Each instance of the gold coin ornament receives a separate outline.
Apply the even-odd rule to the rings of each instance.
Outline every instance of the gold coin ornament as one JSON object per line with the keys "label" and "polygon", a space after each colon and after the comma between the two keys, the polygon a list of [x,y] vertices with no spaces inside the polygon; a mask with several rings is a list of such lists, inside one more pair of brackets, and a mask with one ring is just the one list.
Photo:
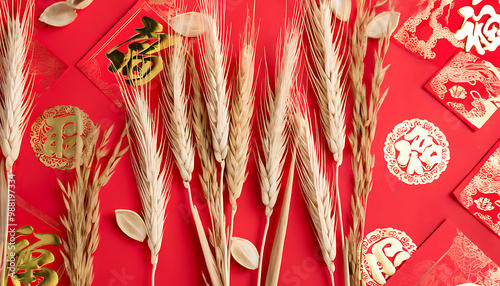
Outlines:
{"label": "gold coin ornament", "polygon": [[81,150],[77,150],[77,140],[78,136],[86,137],[93,123],[87,114],[77,107],[66,105],[60,105],[45,110],[42,114],[39,115],[33,124],[31,130],[31,138],[30,142],[35,154],[43,164],[49,167],[63,170],[74,168],[74,161],[76,152]]}

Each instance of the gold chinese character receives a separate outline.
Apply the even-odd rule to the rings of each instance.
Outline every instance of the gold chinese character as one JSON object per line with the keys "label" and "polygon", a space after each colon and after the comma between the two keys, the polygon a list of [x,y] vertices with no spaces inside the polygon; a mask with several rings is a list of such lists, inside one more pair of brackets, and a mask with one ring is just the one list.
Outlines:
{"label": "gold chinese character", "polygon": [[[78,134],[78,130],[83,130],[83,121],[80,110],[77,110],[77,115],[69,115],[65,117],[54,117],[46,120],[47,125],[51,127],[51,129],[47,131],[46,135],[47,139],[43,145],[43,150],[46,155],[51,156],[55,154],[57,158],[73,158],[76,153],[77,138],[83,134]],[[79,146],[80,150],[81,151],[82,146]]]}
{"label": "gold chinese character", "polygon": [[24,239],[16,242],[13,248],[14,250],[15,260],[14,267],[9,268],[9,272],[14,268],[14,273],[8,272],[12,282],[15,286],[28,285],[36,280],[37,277],[43,279],[39,285],[50,286],[55,286],[58,282],[58,276],[56,272],[50,268],[42,267],[55,261],[53,254],[48,250],[40,248],[49,245],[58,246],[61,244],[61,240],[56,234],[38,234],[33,232],[33,228],[30,226],[25,226],[15,231],[16,237],[34,234],[32,235],[39,240],[32,244],[31,245],[28,239]]}
{"label": "gold chinese character", "polygon": [[[161,32],[163,31],[163,26],[155,20],[149,17],[143,17],[141,20],[145,27],[134,29],[138,33],[129,39],[110,50],[106,54],[107,58],[112,62],[108,69],[113,73],[118,72],[122,73],[127,84],[137,86],[143,85],[149,82],[159,74],[163,68],[163,61],[160,56],[154,55],[178,42],[178,36],[171,36]],[[119,51],[119,48],[128,43],[126,52]]]}

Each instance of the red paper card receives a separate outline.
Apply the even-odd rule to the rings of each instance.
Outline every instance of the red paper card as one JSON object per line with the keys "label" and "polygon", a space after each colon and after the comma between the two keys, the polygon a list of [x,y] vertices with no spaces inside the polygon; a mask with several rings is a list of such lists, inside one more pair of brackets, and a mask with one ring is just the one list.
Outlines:
{"label": "red paper card", "polygon": [[469,53],[459,52],[424,86],[431,93],[443,104],[458,116],[472,128],[477,130],[482,127],[500,106],[500,69],[496,67],[491,63]]}
{"label": "red paper card", "polygon": [[463,181],[454,193],[458,200],[467,210],[499,236],[500,236],[500,140],[495,145],[475,168]]}
{"label": "red paper card", "polygon": [[470,0],[460,0],[456,1],[444,0],[426,0],[421,2],[417,12],[407,19],[397,32],[393,36],[396,41],[410,51],[421,56],[425,59],[430,60],[437,65],[441,66],[458,50],[464,48],[464,41],[457,40],[454,34],[460,27],[463,19],[458,12],[458,9],[466,5],[470,5]]}
{"label": "red paper card", "polygon": [[429,286],[469,285],[494,286],[500,285],[500,267],[488,257],[471,241],[458,229],[450,222],[446,221],[440,226],[398,271],[388,282],[386,285],[391,286],[406,286],[410,285]]}
{"label": "red paper card", "polygon": [[[124,112],[123,101],[115,74],[111,71],[111,63],[110,59],[115,52],[116,54],[115,58],[124,66],[123,70],[137,71],[142,72],[141,76],[151,75],[151,79],[147,82],[151,84],[151,94],[157,94],[161,88],[155,67],[163,66],[160,54],[164,43],[170,41],[168,33],[166,33],[168,26],[166,19],[174,13],[173,4],[151,5],[140,0],[104,37],[77,65],[86,76],[114,103]],[[157,96],[152,96],[151,101],[152,106],[156,105],[157,100]],[[143,60],[142,66],[132,62],[137,58]],[[149,31],[150,27],[158,25],[160,30]],[[128,75],[124,74],[125,78],[132,78],[134,76],[131,71]],[[150,68],[144,71],[145,64],[151,64]],[[152,19],[151,23],[145,22],[147,18]],[[158,69],[161,71],[162,67]]]}
{"label": "red paper card", "polygon": [[44,95],[51,86],[56,83],[67,68],[67,65],[63,62],[43,45],[43,44],[35,39],[31,42],[30,53],[33,53],[30,74],[34,76],[33,87],[33,92],[35,95],[35,99],[37,99]]}

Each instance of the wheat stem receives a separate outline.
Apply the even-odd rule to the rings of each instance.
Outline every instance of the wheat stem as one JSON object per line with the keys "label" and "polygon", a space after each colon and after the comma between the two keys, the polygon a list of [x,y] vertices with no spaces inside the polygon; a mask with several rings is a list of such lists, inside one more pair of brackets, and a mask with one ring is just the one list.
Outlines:
{"label": "wheat stem", "polygon": [[152,275],[152,284],[150,285],[155,286],[155,276],[157,265],[157,263],[155,263],[153,264]]}
{"label": "wheat stem", "polygon": [[270,221],[270,217],[268,215],[266,218],[266,223],[262,240],[262,243],[260,251],[259,260],[258,275],[257,282],[257,286],[259,286],[261,285],[262,267],[264,251],[265,247],[265,243],[267,239],[268,230],[269,230]]}

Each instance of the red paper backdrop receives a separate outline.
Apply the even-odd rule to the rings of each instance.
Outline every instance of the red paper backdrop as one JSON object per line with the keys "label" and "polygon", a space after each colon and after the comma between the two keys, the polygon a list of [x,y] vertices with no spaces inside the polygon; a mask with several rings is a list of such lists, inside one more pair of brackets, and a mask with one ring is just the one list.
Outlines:
{"label": "red paper backdrop", "polygon": [[[500,113],[495,114],[480,130],[475,132],[423,89],[424,84],[438,71],[439,67],[408,52],[400,46],[392,44],[385,62],[391,65],[383,85],[391,88],[386,100],[380,111],[376,137],[371,150],[376,156],[372,192],[369,199],[366,229],[367,233],[377,228],[391,227],[405,231],[419,246],[446,219],[450,219],[476,244],[496,262],[500,264],[500,239],[459,205],[452,195],[454,190],[499,138]],[[49,27],[37,21],[35,25],[35,37],[63,60],[69,67],[59,80],[37,103],[29,122],[29,128],[37,115],[47,108],[63,104],[74,105],[85,111],[92,119],[106,127],[114,122],[117,136],[124,124],[124,116],[74,65],[95,45],[137,1],[131,0],[96,0],[89,7],[81,11],[75,22],[64,28]],[[101,204],[100,243],[94,258],[95,285],[150,285],[150,269],[148,245],[128,239],[118,228],[114,218],[114,209],[124,208],[141,211],[140,201],[128,154],[117,167],[116,173],[100,194]],[[450,143],[451,159],[447,169],[438,180],[428,185],[410,186],[399,181],[387,170],[383,155],[383,147],[387,134],[401,121],[414,118],[426,119],[440,128]],[[183,285],[203,285],[204,262],[188,209],[187,195],[174,167],[174,178],[157,274],[158,285],[172,284]],[[329,285],[329,275],[318,254],[319,249],[297,181],[293,190],[291,210],[281,272],[280,285]],[[261,102],[261,92],[264,81],[264,57],[271,72],[275,69],[276,39],[282,34],[286,15],[292,15],[295,1],[267,1],[227,0],[226,23],[232,27],[231,63],[235,63],[239,37],[238,33],[242,31],[247,10],[255,4],[256,18],[260,20],[260,31],[256,57],[261,64],[257,87],[257,100]],[[56,221],[65,213],[61,192],[57,184],[57,177],[64,182],[72,181],[67,172],[47,168],[37,160],[29,144],[29,132],[25,133],[20,157],[15,168],[17,193],[35,207]],[[251,240],[259,249],[265,222],[264,209],[260,201],[260,191],[254,157],[251,157],[249,175],[239,202],[234,235]],[[345,223],[350,223],[349,202],[352,185],[352,174],[349,160],[350,148],[346,147],[340,182]],[[231,277],[233,285],[256,285],[257,274],[232,262]],[[56,232],[64,239],[64,235],[19,207],[17,219],[20,225],[32,224],[37,232]],[[401,11],[402,22],[413,12],[417,1],[396,1],[396,10]],[[196,181],[193,191],[196,196],[195,202],[206,222],[207,211],[204,206],[200,188]],[[36,0],[36,18],[50,4],[55,0]],[[336,276],[336,285],[343,285],[342,270],[338,264]],[[270,236],[274,233],[278,219],[277,212],[273,217]],[[186,0],[187,11],[195,9],[195,2]],[[58,285],[69,285],[65,276]],[[55,265],[61,265],[61,256],[57,255]],[[311,106],[316,107],[313,98],[309,96]],[[266,262],[270,252],[269,246],[266,250]],[[306,73],[301,72],[305,82]]]}

